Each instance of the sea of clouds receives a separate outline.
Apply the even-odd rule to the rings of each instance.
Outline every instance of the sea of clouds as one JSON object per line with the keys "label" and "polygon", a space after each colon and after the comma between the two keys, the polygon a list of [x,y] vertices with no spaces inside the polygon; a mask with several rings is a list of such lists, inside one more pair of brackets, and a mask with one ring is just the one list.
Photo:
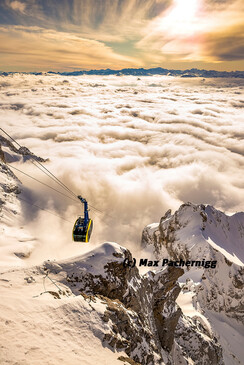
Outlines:
{"label": "sea of clouds", "polygon": [[[139,245],[142,230],[145,225],[158,221],[169,208],[176,210],[183,202],[206,203],[229,213],[243,210],[244,193],[243,166],[244,162],[243,93],[244,80],[234,79],[177,78],[162,76],[143,77],[125,76],[89,76],[67,77],[56,75],[34,75],[15,74],[0,78],[1,126],[22,145],[28,147],[34,154],[49,159],[44,165],[61,179],[72,191],[85,197],[92,206],[103,212],[91,210],[90,214],[94,221],[94,231],[91,242],[115,241],[125,246],[133,243]],[[67,222],[22,202],[24,215],[23,222],[42,243],[58,251],[61,246],[72,245],[71,234],[74,219],[83,210],[81,205],[33,181],[21,174],[17,174],[23,183],[23,196],[30,201],[65,218]],[[61,191],[65,192],[32,164],[15,162],[15,166]]]}

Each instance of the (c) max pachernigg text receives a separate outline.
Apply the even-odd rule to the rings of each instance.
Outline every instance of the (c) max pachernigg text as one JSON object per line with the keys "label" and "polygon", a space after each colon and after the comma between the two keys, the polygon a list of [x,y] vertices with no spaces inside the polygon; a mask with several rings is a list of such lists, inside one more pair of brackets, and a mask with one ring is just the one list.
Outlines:
{"label": "(c) max pachernigg text", "polygon": [[[139,267],[162,267],[166,266],[177,267],[195,267],[212,268],[216,268],[217,261],[207,260],[204,259],[200,260],[191,260],[187,261],[180,259],[175,261],[167,259],[157,260],[149,260],[145,258],[141,258],[139,262]],[[129,259],[125,259],[123,263],[124,267],[134,267],[136,264],[136,259],[134,258],[130,261]]]}

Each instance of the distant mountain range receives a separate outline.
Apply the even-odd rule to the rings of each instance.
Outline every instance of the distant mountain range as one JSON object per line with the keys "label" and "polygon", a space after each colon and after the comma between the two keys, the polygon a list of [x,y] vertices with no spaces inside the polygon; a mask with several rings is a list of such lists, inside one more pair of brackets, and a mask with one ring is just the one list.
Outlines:
{"label": "distant mountain range", "polygon": [[[200,70],[195,68],[183,70],[179,70],[167,69],[159,67],[155,68],[151,68],[147,69],[141,68],[126,68],[119,70],[106,69],[94,70],[90,70],[86,71],[82,70],[69,72],[57,72],[53,71],[43,72],[31,72],[28,74],[41,75],[47,75],[56,74],[66,76],[93,75],[114,75],[118,76],[127,75],[142,76],[163,75],[185,77],[200,77],[213,78],[218,77],[233,78],[244,78],[244,71],[233,71],[229,72],[225,71],[205,70],[204,69]],[[6,76],[17,72],[1,72],[0,70],[0,75]]]}

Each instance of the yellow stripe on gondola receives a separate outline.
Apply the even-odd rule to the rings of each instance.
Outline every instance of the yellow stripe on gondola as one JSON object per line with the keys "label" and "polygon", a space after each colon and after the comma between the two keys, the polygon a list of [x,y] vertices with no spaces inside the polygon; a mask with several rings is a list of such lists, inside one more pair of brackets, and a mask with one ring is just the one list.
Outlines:
{"label": "yellow stripe on gondola", "polygon": [[90,219],[88,224],[88,228],[87,229],[85,242],[89,242],[88,235],[91,223],[91,219]]}

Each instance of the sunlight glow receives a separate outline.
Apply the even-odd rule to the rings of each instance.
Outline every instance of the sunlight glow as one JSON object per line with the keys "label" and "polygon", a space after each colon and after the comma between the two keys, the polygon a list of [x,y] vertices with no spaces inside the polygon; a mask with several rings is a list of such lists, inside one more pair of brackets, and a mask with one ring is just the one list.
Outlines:
{"label": "sunlight glow", "polygon": [[183,20],[188,21],[192,19],[192,18],[196,13],[198,6],[199,0],[175,0],[174,3],[174,7],[170,15],[174,20]]}
{"label": "sunlight glow", "polygon": [[184,36],[193,34],[197,30],[199,29],[199,21],[198,23],[199,18],[198,11],[200,3],[200,0],[174,0],[174,4],[168,14],[162,19],[161,26],[164,29],[173,36],[180,35]]}

